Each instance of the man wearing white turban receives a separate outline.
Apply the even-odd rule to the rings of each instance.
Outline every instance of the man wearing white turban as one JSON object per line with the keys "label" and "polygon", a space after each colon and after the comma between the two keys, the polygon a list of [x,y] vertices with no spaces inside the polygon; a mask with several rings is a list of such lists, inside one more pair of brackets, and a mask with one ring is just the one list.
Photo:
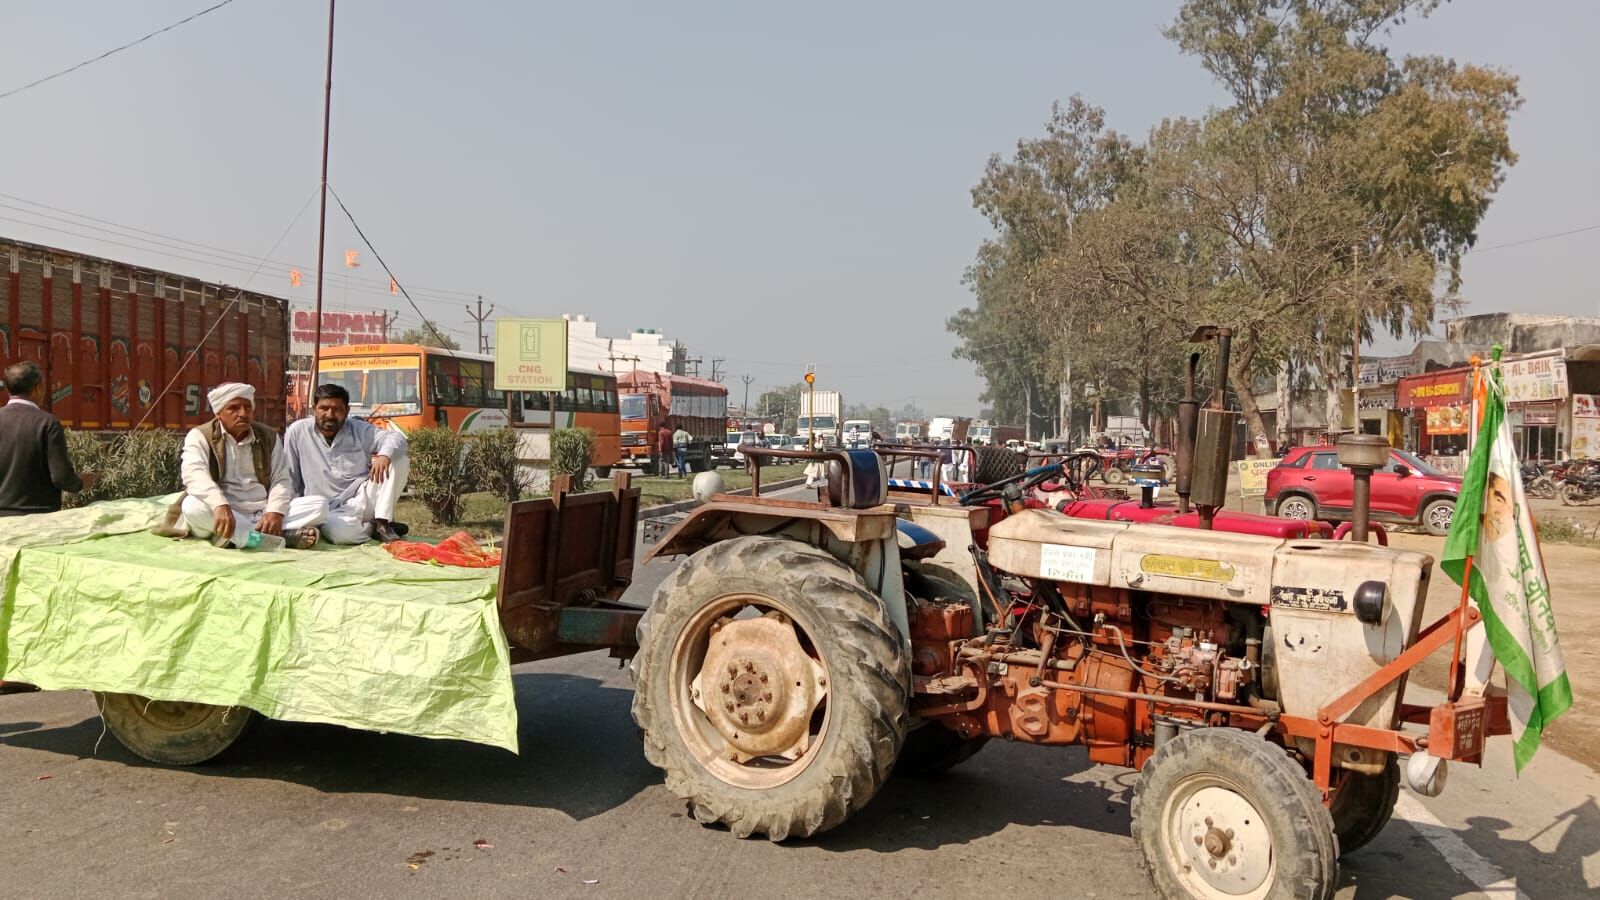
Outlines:
{"label": "man wearing white turban", "polygon": [[188,432],[181,453],[181,477],[186,494],[181,501],[181,512],[191,534],[223,545],[240,528],[247,527],[265,534],[283,536],[288,546],[300,549],[312,547],[320,537],[317,527],[326,519],[327,502],[321,497],[293,498],[289,461],[275,431],[254,421],[254,387],[234,381],[216,386],[206,395],[215,419]]}

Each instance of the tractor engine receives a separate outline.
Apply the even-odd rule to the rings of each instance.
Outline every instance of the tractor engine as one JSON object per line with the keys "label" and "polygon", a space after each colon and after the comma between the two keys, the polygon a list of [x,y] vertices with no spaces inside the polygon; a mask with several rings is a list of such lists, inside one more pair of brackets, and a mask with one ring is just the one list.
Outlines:
{"label": "tractor engine", "polygon": [[969,738],[989,736],[1042,744],[1086,744],[1094,761],[1127,766],[1140,766],[1158,740],[1224,713],[1191,706],[1168,708],[1154,716],[1140,695],[1177,698],[1233,708],[1233,715],[1266,707],[1261,686],[1261,613],[1257,609],[1198,599],[1079,584],[1006,578],[984,618],[1005,624],[974,638],[974,611],[967,602],[916,599],[911,623],[914,677],[917,683],[918,716],[931,718]]}

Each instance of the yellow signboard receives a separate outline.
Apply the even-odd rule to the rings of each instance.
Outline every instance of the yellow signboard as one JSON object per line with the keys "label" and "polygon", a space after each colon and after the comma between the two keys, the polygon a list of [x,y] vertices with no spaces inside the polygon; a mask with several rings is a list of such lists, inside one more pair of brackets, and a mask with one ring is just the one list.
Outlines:
{"label": "yellow signboard", "polygon": [[1236,462],[1240,480],[1240,496],[1244,498],[1263,497],[1266,491],[1267,473],[1278,465],[1279,459],[1245,459]]}
{"label": "yellow signboard", "polygon": [[495,322],[495,360],[494,389],[504,391],[561,391],[566,389],[567,361],[567,321],[558,319],[500,319]]}
{"label": "yellow signboard", "polygon": [[375,356],[340,356],[324,358],[319,361],[319,369],[323,371],[344,370],[363,370],[418,369],[418,357],[414,355],[404,356]]}
{"label": "yellow signboard", "polygon": [[1210,559],[1157,554],[1146,554],[1141,558],[1140,568],[1143,573],[1185,579],[1206,581],[1225,584],[1233,580],[1236,570],[1227,563]]}

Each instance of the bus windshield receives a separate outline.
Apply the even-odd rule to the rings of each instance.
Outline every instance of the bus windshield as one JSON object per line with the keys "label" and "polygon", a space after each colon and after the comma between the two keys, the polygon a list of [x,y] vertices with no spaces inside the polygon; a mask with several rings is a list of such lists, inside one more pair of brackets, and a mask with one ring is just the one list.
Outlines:
{"label": "bus windshield", "polygon": [[640,420],[647,418],[647,398],[643,395],[621,395],[620,400],[620,417],[624,420]]}
{"label": "bus windshield", "polygon": [[341,385],[350,393],[351,404],[371,408],[388,404],[420,404],[419,385],[419,359],[414,356],[404,357],[386,357],[380,360],[351,357],[337,357],[323,361],[320,373],[320,382]]}

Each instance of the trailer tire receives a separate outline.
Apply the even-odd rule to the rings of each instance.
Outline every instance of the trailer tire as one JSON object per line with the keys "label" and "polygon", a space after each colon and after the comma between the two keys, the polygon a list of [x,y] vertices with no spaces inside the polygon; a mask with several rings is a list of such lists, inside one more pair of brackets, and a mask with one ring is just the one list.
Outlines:
{"label": "trailer tire", "polygon": [[1221,727],[1195,728],[1163,743],[1146,764],[1133,794],[1131,831],[1140,851],[1140,864],[1161,897],[1222,898],[1247,894],[1269,898],[1331,898],[1336,887],[1338,846],[1333,820],[1303,768],[1280,747],[1248,732]]}
{"label": "trailer tire", "polygon": [[[693,818],[705,825],[724,824],[740,839],[760,834],[774,841],[811,836],[835,827],[864,806],[889,777],[905,739],[911,683],[908,648],[880,598],[867,589],[853,570],[821,550],[792,540],[753,536],[724,541],[695,553],[664,580],[638,626],[639,649],[630,670],[636,688],[632,708],[648,761],[664,770],[667,789],[686,801]],[[785,750],[798,758],[758,747],[758,743],[796,728],[805,736]],[[735,702],[740,712],[773,710],[772,724],[743,729],[733,719]],[[787,632],[800,657],[770,636]],[[802,688],[794,673],[813,673],[811,686]],[[732,645],[726,634],[739,628]],[[721,663],[731,666],[725,681]]]}
{"label": "trailer tire", "polygon": [[594,467],[594,474],[596,479],[601,480],[607,479],[611,477],[613,471],[613,467],[609,466]]}
{"label": "trailer tire", "polygon": [[974,483],[982,485],[992,484],[1017,475],[1023,471],[1023,464],[1021,458],[1011,450],[1001,447],[979,446],[974,448],[975,459],[973,479]]}
{"label": "trailer tire", "polygon": [[107,730],[132,753],[151,762],[173,766],[197,765],[217,757],[252,731],[262,717],[251,709],[184,702],[155,701],[133,694],[96,692],[95,697]]}
{"label": "trailer tire", "polygon": [[1400,791],[1401,773],[1395,754],[1390,753],[1384,770],[1379,774],[1373,775],[1351,772],[1335,794],[1329,807],[1338,839],[1341,857],[1364,846],[1376,837],[1390,821]]}
{"label": "trailer tire", "polygon": [[918,778],[937,776],[972,757],[988,743],[989,736],[980,736],[969,739],[935,722],[927,721],[912,727],[908,733],[896,767],[896,773]]}
{"label": "trailer tire", "polygon": [[1109,485],[1123,484],[1127,479],[1127,473],[1118,465],[1114,464],[1109,466],[1103,466],[1101,473],[1102,480]]}

